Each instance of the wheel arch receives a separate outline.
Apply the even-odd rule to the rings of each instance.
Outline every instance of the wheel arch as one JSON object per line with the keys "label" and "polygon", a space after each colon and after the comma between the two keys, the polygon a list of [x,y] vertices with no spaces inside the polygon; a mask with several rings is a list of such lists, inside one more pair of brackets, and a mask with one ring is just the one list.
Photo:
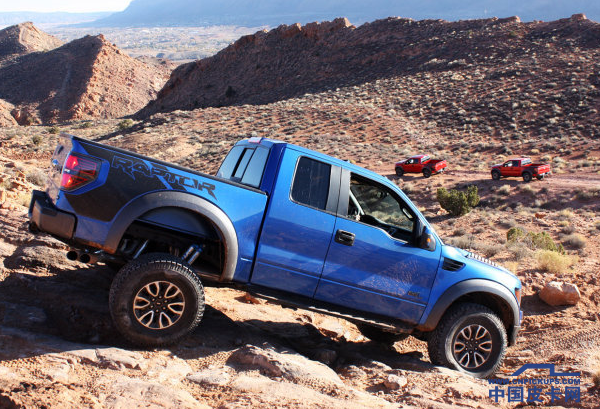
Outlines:
{"label": "wheel arch", "polygon": [[431,331],[436,328],[439,322],[448,309],[459,303],[468,302],[483,305],[489,308],[497,314],[505,326],[510,344],[514,343],[514,338],[513,334],[518,330],[520,323],[520,308],[514,296],[506,287],[492,281],[481,279],[472,279],[463,281],[453,285],[445,291],[435,304],[424,323],[418,326],[417,330],[424,332]]}
{"label": "wheel arch", "polygon": [[104,245],[103,250],[111,254],[115,253],[124,234],[131,224],[142,216],[151,213],[155,216],[159,215],[168,208],[175,208],[190,212],[209,222],[216,230],[223,242],[225,253],[224,263],[220,278],[221,281],[228,281],[232,280],[238,260],[238,238],[233,224],[227,215],[219,208],[207,200],[188,193],[172,191],[161,191],[146,194],[131,201],[123,208],[115,218],[110,228]]}

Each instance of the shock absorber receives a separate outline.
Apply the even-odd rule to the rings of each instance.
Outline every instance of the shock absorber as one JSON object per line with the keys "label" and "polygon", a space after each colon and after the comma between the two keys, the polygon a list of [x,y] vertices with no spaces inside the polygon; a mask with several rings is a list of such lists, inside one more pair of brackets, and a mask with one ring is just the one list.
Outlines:
{"label": "shock absorber", "polygon": [[194,244],[189,247],[184,254],[182,258],[190,265],[192,265],[201,254],[204,249],[204,245],[202,245]]}

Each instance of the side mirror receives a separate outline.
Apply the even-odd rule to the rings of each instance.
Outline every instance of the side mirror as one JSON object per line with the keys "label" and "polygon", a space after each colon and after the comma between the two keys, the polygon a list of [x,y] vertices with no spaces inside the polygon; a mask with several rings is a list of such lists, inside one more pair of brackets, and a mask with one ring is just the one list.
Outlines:
{"label": "side mirror", "polygon": [[430,228],[425,227],[421,235],[420,240],[420,248],[430,251],[435,251],[436,247],[436,242],[435,238],[433,234],[429,229]]}

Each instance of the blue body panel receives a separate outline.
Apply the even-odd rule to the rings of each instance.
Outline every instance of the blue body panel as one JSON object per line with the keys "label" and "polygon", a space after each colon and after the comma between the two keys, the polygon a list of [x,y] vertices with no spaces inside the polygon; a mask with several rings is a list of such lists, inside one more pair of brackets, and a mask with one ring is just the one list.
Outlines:
{"label": "blue body panel", "polygon": [[[282,161],[285,166],[281,166],[266,215],[257,252],[256,262],[252,276],[251,283],[284,290],[309,297],[313,296],[321,274],[333,232],[336,217],[332,214],[291,201],[290,192],[296,163],[301,153],[293,149],[286,149]],[[302,156],[313,156],[305,154]]]}
{"label": "blue body panel", "polygon": [[354,308],[401,319],[411,323],[416,323],[424,311],[439,262],[439,245],[434,252],[418,248],[411,244],[392,238],[382,229],[344,218],[337,218],[335,230],[340,229],[354,233],[356,237],[353,246],[348,246],[335,242],[331,245],[323,273],[315,298]]}

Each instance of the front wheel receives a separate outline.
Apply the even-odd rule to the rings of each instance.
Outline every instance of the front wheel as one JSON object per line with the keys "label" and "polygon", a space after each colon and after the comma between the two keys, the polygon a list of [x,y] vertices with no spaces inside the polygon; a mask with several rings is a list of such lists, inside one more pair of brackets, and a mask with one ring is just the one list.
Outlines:
{"label": "front wheel", "polygon": [[142,256],[125,265],[114,278],[109,295],[109,307],[115,325],[121,334],[136,345],[155,347],[174,343],[194,330],[202,318],[204,310],[204,291],[200,280],[188,264],[181,259],[168,254],[156,253]]}
{"label": "front wheel", "polygon": [[536,176],[537,180],[541,180],[540,181],[544,179],[545,175],[538,175]]}
{"label": "front wheel", "polygon": [[532,179],[532,174],[529,172],[524,172],[522,176],[525,183],[526,182],[530,182]]}
{"label": "front wheel", "polygon": [[496,170],[493,170],[491,173],[492,179],[495,180],[500,180],[501,176],[500,172]]}
{"label": "front wheel", "polygon": [[399,167],[396,167],[395,169],[396,175],[400,177],[404,175],[404,171],[403,168]]}
{"label": "front wheel", "polygon": [[427,168],[424,168],[422,172],[424,177],[427,178],[429,178],[432,174],[432,173],[431,169]]}
{"label": "front wheel", "polygon": [[463,303],[452,307],[444,316],[436,328],[430,335],[428,341],[428,350],[432,363],[449,367],[477,378],[485,378],[494,374],[502,364],[507,346],[507,336],[505,327],[496,314],[488,308],[477,304]]}

